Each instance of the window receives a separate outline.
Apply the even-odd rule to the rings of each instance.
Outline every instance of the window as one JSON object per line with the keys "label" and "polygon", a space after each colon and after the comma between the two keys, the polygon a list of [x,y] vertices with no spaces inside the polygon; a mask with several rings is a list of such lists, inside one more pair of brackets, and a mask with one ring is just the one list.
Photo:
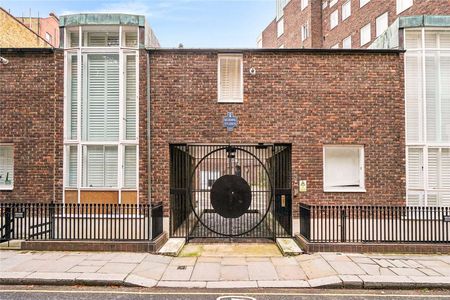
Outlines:
{"label": "window", "polygon": [[46,31],[45,38],[46,40],[51,43],[52,42],[52,38],[51,34],[50,34],[47,32]]}
{"label": "window", "polygon": [[326,0],[324,2],[323,0],[322,7],[323,10],[327,8],[328,6],[328,1]]}
{"label": "window", "polygon": [[284,8],[290,0],[276,0],[276,20],[278,20],[283,17],[284,13]]}
{"label": "window", "polygon": [[365,192],[364,181],[364,150],[363,146],[324,146],[324,192]]}
{"label": "window", "polygon": [[338,43],[334,45],[330,48],[333,49],[338,49],[339,47],[339,43]]}
{"label": "window", "polygon": [[307,21],[305,24],[301,26],[301,37],[302,41],[305,41],[309,36],[309,25]]}
{"label": "window", "polygon": [[338,10],[335,10],[335,11],[331,13],[330,18],[330,29],[332,29],[338,25]]}
{"label": "window", "polygon": [[371,41],[371,27],[370,23],[361,28],[360,33],[360,45],[362,46],[366,44]]}
{"label": "window", "polygon": [[281,44],[278,48],[280,49],[285,48],[284,44]]}
{"label": "window", "polygon": [[334,6],[336,3],[337,5],[338,0],[331,0],[329,5],[330,7],[330,8]]}
{"label": "window", "polygon": [[371,1],[369,0],[360,0],[360,8],[364,6],[365,5]]}
{"label": "window", "polygon": [[259,35],[257,41],[257,48],[262,48],[263,44],[262,39],[262,35]]}
{"label": "window", "polygon": [[301,0],[301,10],[304,10],[308,5],[308,0]]}
{"label": "window", "polygon": [[342,47],[345,49],[351,49],[352,47],[352,43],[351,36],[348,36],[348,37],[344,39],[342,44],[344,45]]}
{"label": "window", "polygon": [[407,9],[413,5],[413,0],[396,0],[396,8],[397,14],[399,14]]}
{"label": "window", "polygon": [[218,72],[219,76],[218,81],[218,102],[243,102],[243,84],[242,61],[242,55],[236,54],[238,55],[219,55],[218,60]]}
{"label": "window", "polygon": [[351,16],[351,0],[349,0],[343,4],[342,7],[342,20],[344,20]]}
{"label": "window", "polygon": [[279,37],[284,34],[284,18],[280,19],[277,23],[277,37]]}
{"label": "window", "polygon": [[376,35],[377,37],[381,35],[388,27],[388,12],[387,12],[376,18]]}
{"label": "window", "polygon": [[84,31],[83,34],[83,46],[88,47],[118,47],[119,45],[119,32],[117,31],[105,32],[94,32]]}
{"label": "window", "polygon": [[0,190],[13,190],[14,166],[13,145],[0,145]]}

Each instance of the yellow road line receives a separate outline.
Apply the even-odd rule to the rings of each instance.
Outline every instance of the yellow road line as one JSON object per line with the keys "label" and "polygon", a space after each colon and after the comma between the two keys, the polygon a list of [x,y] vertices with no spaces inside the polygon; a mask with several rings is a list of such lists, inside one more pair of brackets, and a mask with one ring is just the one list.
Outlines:
{"label": "yellow road line", "polygon": [[231,295],[274,296],[324,296],[347,297],[351,296],[384,298],[388,297],[431,298],[438,298],[449,299],[450,294],[444,295],[423,295],[401,294],[374,294],[342,293],[295,293],[255,292],[247,292],[239,293],[233,292],[231,288],[229,292],[160,292],[128,291],[111,291],[89,290],[78,290],[80,291],[72,290],[26,290],[10,289],[8,290],[0,290],[0,294],[3,293],[58,293],[84,294],[114,294],[137,295]]}

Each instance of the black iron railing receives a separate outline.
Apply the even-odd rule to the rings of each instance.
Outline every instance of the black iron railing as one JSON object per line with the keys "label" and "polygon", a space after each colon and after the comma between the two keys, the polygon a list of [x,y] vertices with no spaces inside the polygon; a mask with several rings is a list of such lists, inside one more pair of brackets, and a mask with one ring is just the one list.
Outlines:
{"label": "black iron railing", "polygon": [[0,203],[0,240],[4,241],[13,239],[34,240],[131,240],[139,241],[151,240],[162,233],[163,219],[163,212],[162,205],[153,206],[145,204],[136,205],[130,204],[64,204],[42,203]]}
{"label": "black iron railing", "polygon": [[300,226],[300,235],[311,242],[324,243],[384,243],[388,242],[407,243],[450,243],[450,207],[389,206],[333,206],[300,204],[299,210]]}

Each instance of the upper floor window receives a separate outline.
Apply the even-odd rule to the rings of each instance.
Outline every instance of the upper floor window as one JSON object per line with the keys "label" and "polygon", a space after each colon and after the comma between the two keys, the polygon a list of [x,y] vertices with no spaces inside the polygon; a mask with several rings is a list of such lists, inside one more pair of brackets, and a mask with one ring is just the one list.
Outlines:
{"label": "upper floor window", "polygon": [[360,0],[360,8],[364,6],[365,5],[371,1],[369,0]]}
{"label": "upper floor window", "polygon": [[277,37],[279,37],[284,34],[284,18],[280,19],[277,23]]}
{"label": "upper floor window", "polygon": [[307,21],[305,24],[301,26],[301,37],[302,41],[305,41],[309,36],[309,25]]}
{"label": "upper floor window", "polygon": [[276,20],[278,20],[283,17],[284,13],[284,7],[288,4],[290,0],[276,0]]}
{"label": "upper floor window", "polygon": [[218,102],[243,102],[243,70],[242,66],[243,62],[242,54],[220,54],[218,57]]}
{"label": "upper floor window", "polygon": [[343,4],[342,7],[342,20],[344,20],[351,16],[351,0],[349,0]]}
{"label": "upper floor window", "polygon": [[413,0],[396,0],[396,8],[397,14],[399,14],[407,9],[413,5]]}
{"label": "upper floor window", "polygon": [[257,41],[257,48],[262,48],[263,44],[262,39],[262,35],[259,35]]}
{"label": "upper floor window", "polygon": [[376,35],[377,37],[381,35],[388,27],[388,12],[387,12],[376,18]]}
{"label": "upper floor window", "polygon": [[343,48],[346,49],[351,49],[352,47],[352,41],[351,36],[348,36],[348,37],[344,39],[342,45],[343,43]]}
{"label": "upper floor window", "polygon": [[301,10],[304,10],[308,5],[308,0],[301,0]]}
{"label": "upper floor window", "polygon": [[324,162],[323,169],[323,187],[325,192],[365,192],[364,177],[364,146],[338,146],[325,146],[323,152],[324,150],[323,158]]}
{"label": "upper floor window", "polygon": [[45,38],[46,40],[51,43],[52,41],[52,35],[47,32],[46,31]]}
{"label": "upper floor window", "polygon": [[331,45],[331,49],[338,49],[339,47],[339,43],[336,44],[332,46]]}
{"label": "upper floor window", "polygon": [[327,8],[328,6],[328,0],[325,0],[324,2],[323,0],[322,7],[323,10]]}
{"label": "upper floor window", "polygon": [[[81,46],[84,47],[94,47],[98,48],[111,47],[117,47],[137,48],[139,43],[138,38],[138,28],[134,26],[123,26],[119,28],[117,27],[103,27],[99,28],[95,26],[86,26],[82,28],[80,35],[80,27],[66,28],[66,37],[65,48],[77,48]],[[123,45],[119,45],[121,39]],[[122,34],[121,38],[118,37]]]}
{"label": "upper floor window", "polygon": [[329,6],[330,8],[334,6],[336,3],[337,5],[338,0],[331,0],[329,4]]}
{"label": "upper floor window", "polygon": [[13,190],[14,165],[13,150],[13,145],[0,145],[0,190]]}
{"label": "upper floor window", "polygon": [[371,24],[369,23],[360,29],[360,45],[362,46],[370,42],[371,40]]}
{"label": "upper floor window", "polygon": [[330,29],[332,29],[338,25],[338,10],[335,10],[335,11],[331,13],[330,18]]}

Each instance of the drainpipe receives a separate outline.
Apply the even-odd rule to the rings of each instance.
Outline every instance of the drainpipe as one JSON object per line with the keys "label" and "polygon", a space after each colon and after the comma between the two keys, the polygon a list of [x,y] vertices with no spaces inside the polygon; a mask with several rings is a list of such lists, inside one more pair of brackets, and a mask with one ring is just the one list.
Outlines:
{"label": "drainpipe", "polygon": [[148,203],[151,204],[151,176],[152,172],[151,155],[151,109],[150,85],[150,54],[148,50],[146,50],[147,60],[147,65],[146,69],[147,75],[147,132],[148,162]]}

